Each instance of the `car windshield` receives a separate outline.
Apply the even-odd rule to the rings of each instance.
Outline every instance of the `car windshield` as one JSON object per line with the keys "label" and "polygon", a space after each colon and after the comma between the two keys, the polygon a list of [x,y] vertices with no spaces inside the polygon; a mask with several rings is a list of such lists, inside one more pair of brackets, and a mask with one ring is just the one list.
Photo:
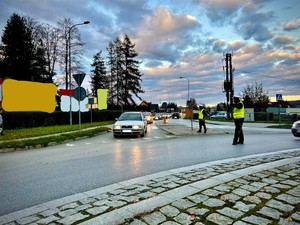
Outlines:
{"label": "car windshield", "polygon": [[120,121],[131,120],[138,121],[142,121],[142,116],[140,114],[132,113],[125,113],[127,114],[122,114],[119,118],[118,120]]}

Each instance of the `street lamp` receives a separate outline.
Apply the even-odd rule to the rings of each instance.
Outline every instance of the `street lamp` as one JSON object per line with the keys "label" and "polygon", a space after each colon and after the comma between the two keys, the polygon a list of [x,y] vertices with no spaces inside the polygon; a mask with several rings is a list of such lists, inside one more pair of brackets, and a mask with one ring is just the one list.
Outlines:
{"label": "street lamp", "polygon": [[188,83],[188,97],[187,102],[188,108],[192,110],[191,117],[191,129],[193,132],[193,109],[190,104],[191,103],[190,100],[189,96],[190,82],[188,78],[187,77],[183,77],[182,76],[178,77],[181,79],[185,78],[183,79],[187,79]]}
{"label": "street lamp", "polygon": [[[71,89],[71,74],[72,76],[71,67],[71,32],[74,27],[82,25],[88,24],[91,22],[89,21],[85,21],[82,23],[75,24],[70,27],[68,32],[68,36],[69,54],[68,53],[69,57],[69,63],[68,74],[66,78],[67,85],[66,85],[68,88],[68,76],[69,78],[69,89]],[[72,113],[71,98],[71,94],[70,97],[70,109],[69,107],[70,113],[70,125],[72,125]],[[79,109],[80,111],[80,108]]]}
{"label": "street lamp", "polygon": [[187,79],[188,83],[188,96],[187,100],[189,101],[189,95],[190,83],[188,78],[186,77],[179,76],[181,77],[178,78],[183,79],[183,78]]}

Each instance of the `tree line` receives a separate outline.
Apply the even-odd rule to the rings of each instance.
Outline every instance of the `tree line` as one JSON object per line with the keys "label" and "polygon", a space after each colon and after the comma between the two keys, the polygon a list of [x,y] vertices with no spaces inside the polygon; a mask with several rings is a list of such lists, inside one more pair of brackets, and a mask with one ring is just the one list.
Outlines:
{"label": "tree line", "polygon": [[[78,73],[82,73],[83,66],[81,63],[81,58],[84,52],[84,47],[85,43],[82,42],[80,34],[76,26],[71,29],[74,23],[69,17],[58,21],[56,27],[49,24],[43,24],[32,18],[13,13],[7,21],[6,25],[3,30],[0,47],[0,78],[4,79],[9,78],[18,80],[48,83],[55,83],[58,87],[74,88],[76,84],[74,80],[68,82],[68,62],[71,62],[71,68],[72,74]],[[135,106],[134,96],[140,99],[139,94],[144,92],[140,87],[142,73],[140,73],[139,68],[140,63],[136,58],[139,54],[134,50],[135,45],[131,41],[127,34],[123,38],[117,37],[115,40],[110,42],[107,48],[107,62],[102,57],[102,50],[95,54],[93,58],[91,74],[91,87],[93,95],[96,96],[96,90],[100,88],[109,89],[109,93],[108,102],[110,106]],[[71,52],[71,61],[69,58],[69,49]],[[65,76],[55,76],[63,74]]]}
{"label": "tree line", "polygon": [[94,55],[92,64],[93,70],[92,69],[91,80],[92,93],[95,97],[98,89],[109,89],[108,104],[111,108],[115,106],[122,109],[127,108],[131,108],[136,106],[135,97],[142,100],[139,96],[140,93],[144,93],[140,85],[142,81],[141,77],[143,75],[139,70],[140,61],[136,60],[136,57],[140,54],[134,49],[135,45],[125,33],[124,37],[116,37],[114,41],[109,42],[107,49],[107,60],[106,62],[102,56],[102,51],[100,51]]}

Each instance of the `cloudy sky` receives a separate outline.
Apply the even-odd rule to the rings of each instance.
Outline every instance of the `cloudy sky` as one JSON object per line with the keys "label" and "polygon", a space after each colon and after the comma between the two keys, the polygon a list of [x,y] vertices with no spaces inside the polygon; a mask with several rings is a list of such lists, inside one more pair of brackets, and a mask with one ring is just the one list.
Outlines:
{"label": "cloudy sky", "polygon": [[[256,82],[262,83],[264,90],[268,91],[271,98],[278,94],[282,94],[285,100],[289,96],[299,95],[296,99],[300,100],[300,0],[145,0],[0,0],[0,36],[12,12],[31,17],[42,23],[46,23],[56,26],[57,21],[70,17],[74,23],[80,23],[89,19],[90,24],[78,27],[85,45],[84,66],[87,76],[91,68],[91,59],[95,53],[101,50],[105,52],[109,42],[119,36],[127,34],[136,45],[135,49],[139,52],[139,58],[142,62],[140,69],[143,74],[141,85],[145,93],[139,95],[145,100],[153,103],[170,102],[175,102],[180,105],[184,105],[187,98],[189,85],[189,96],[196,99],[197,103],[214,104],[226,101],[222,86],[226,75],[223,70],[225,53],[233,53],[232,61],[234,69],[234,88],[236,94],[240,94],[246,85]],[[83,83],[88,87],[88,75]],[[180,75],[187,78],[179,79]]]}

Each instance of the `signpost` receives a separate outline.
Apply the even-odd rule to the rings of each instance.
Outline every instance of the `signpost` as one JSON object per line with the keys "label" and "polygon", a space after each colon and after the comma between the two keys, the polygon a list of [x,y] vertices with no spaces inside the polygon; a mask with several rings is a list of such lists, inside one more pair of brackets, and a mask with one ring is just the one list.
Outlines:
{"label": "signpost", "polygon": [[79,130],[81,130],[81,120],[80,101],[84,100],[86,96],[86,92],[84,88],[81,87],[81,85],[85,77],[85,73],[81,73],[83,74],[73,74],[73,77],[78,85],[78,86],[74,91],[74,98],[78,100],[78,104],[79,108],[78,113],[79,111]]}
{"label": "signpost", "polygon": [[279,122],[279,126],[281,126],[281,117],[280,113],[281,103],[283,99],[282,98],[282,94],[276,94],[276,100],[278,103],[278,112]]}

